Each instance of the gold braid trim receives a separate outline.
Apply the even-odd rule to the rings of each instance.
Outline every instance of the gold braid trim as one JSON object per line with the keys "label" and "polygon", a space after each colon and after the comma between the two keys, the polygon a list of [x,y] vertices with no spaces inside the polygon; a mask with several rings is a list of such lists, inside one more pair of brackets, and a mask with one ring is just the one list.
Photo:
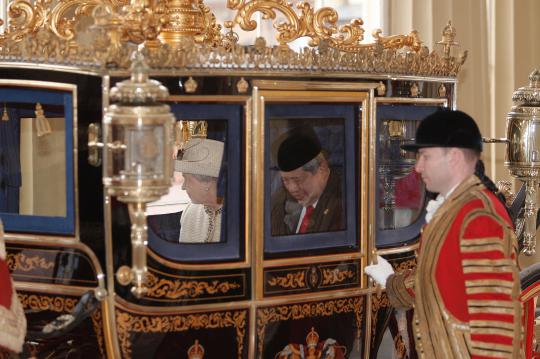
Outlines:
{"label": "gold braid trim", "polygon": [[409,293],[408,289],[411,288],[410,282],[409,278],[413,277],[413,270],[407,270],[392,275],[388,278],[386,283],[387,287],[387,292],[388,296],[391,306],[402,309],[408,309],[413,307],[414,301],[414,297]]}

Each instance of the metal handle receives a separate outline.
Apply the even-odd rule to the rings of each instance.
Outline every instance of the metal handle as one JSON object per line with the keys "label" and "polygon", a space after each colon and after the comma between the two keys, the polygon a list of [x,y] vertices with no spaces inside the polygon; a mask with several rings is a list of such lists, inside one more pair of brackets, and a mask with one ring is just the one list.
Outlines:
{"label": "metal handle", "polygon": [[131,289],[132,294],[138,298],[144,297],[148,290],[146,286],[148,269],[147,268],[146,252],[147,236],[146,207],[145,203],[129,203],[128,206],[130,217],[132,223],[131,230],[132,262],[131,268],[125,265],[120,267],[116,274],[116,278],[119,284],[124,285],[134,284]]}
{"label": "metal handle", "polygon": [[524,246],[523,251],[525,255],[530,256],[535,255],[536,237],[536,222],[538,209],[536,205],[536,200],[538,181],[526,181],[526,193],[524,211]]}
{"label": "metal handle", "polygon": [[489,138],[483,137],[482,140],[482,142],[487,143],[509,143],[510,141],[506,138]]}

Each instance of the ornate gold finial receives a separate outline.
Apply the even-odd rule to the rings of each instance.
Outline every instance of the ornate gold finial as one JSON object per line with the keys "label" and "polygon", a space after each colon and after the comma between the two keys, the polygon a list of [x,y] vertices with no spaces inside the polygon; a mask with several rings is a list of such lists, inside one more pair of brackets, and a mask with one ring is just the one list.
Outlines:
{"label": "ornate gold finial", "polygon": [[208,125],[207,121],[189,121],[189,129],[191,136],[191,138],[206,138],[207,136],[207,131]]}
{"label": "ornate gold finial", "polygon": [[200,342],[196,339],[193,345],[187,350],[188,359],[203,359],[205,351],[203,346],[198,343]]}
{"label": "ornate gold finial", "polygon": [[379,84],[376,89],[377,91],[377,95],[380,96],[384,96],[386,92],[386,88],[385,84],[381,81],[380,80]]}
{"label": "ornate gold finial", "polygon": [[9,121],[9,114],[8,114],[6,105],[4,102],[4,108],[2,116],[2,121]]}
{"label": "ornate gold finial", "polygon": [[185,92],[188,93],[195,93],[197,89],[198,85],[197,81],[195,80],[190,76],[188,80],[184,83]]}
{"label": "ornate gold finial", "polygon": [[319,337],[318,333],[314,330],[314,327],[312,327],[311,330],[306,337],[306,344],[308,348],[311,347],[315,347],[317,346],[319,341]]}
{"label": "ornate gold finial", "polygon": [[241,78],[237,83],[236,85],[238,93],[242,93],[240,94],[246,93],[249,87],[249,83],[243,78],[245,77],[241,77]]}
{"label": "ornate gold finial", "polygon": [[206,30],[205,15],[202,1],[192,0],[165,0],[164,20],[165,24],[159,34],[161,41],[173,47],[177,47],[183,43],[186,37],[191,38],[199,37]]}
{"label": "ornate gold finial", "polygon": [[446,97],[446,87],[445,85],[441,83],[438,88],[438,93],[439,97]]}
{"label": "ornate gold finial", "polygon": [[183,120],[177,122],[175,126],[175,142],[173,158],[181,159],[185,150],[189,147],[188,144],[194,139],[202,139],[207,138],[207,133],[208,125],[207,121],[195,121]]}
{"label": "ornate gold finial", "polygon": [[447,24],[444,28],[442,34],[442,40],[436,43],[439,44],[443,45],[443,51],[445,59],[450,57],[450,53],[451,47],[455,46],[459,46],[459,45],[455,40],[456,35],[456,31],[452,24],[453,23],[449,20]]}
{"label": "ornate gold finial", "polygon": [[410,87],[410,97],[418,97],[419,93],[419,88],[417,83],[415,82],[413,82]]}
{"label": "ornate gold finial", "polygon": [[145,43],[149,47],[153,47],[157,46],[158,37],[166,21],[165,12],[166,9],[162,6],[151,6],[144,0],[131,0],[129,5],[124,6],[122,10],[123,11],[122,32],[124,37],[135,44]]}
{"label": "ornate gold finial", "polygon": [[396,120],[389,120],[387,121],[388,127],[388,132],[390,136],[396,138],[396,137],[401,138],[403,138],[404,134],[404,124],[402,121]]}

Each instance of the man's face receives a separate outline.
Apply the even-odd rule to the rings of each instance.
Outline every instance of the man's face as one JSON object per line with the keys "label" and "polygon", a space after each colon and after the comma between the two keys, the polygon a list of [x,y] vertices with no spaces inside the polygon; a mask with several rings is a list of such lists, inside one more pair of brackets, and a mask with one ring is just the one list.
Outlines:
{"label": "man's face", "polygon": [[286,172],[280,172],[283,184],[292,197],[296,200],[303,206],[308,206],[313,204],[320,196],[324,190],[327,180],[327,176],[324,171],[323,167],[319,167],[314,174],[304,170],[300,167],[292,171]]}
{"label": "man's face", "polygon": [[419,149],[415,166],[416,172],[420,174],[422,179],[425,184],[428,191],[438,193],[446,194],[451,188],[453,176],[449,161],[448,149],[437,147],[432,147],[428,148],[423,148]]}

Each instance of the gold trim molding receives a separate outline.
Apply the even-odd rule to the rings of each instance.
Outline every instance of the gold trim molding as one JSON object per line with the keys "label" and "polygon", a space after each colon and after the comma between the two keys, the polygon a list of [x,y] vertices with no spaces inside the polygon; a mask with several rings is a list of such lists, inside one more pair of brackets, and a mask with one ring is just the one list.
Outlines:
{"label": "gold trim molding", "polygon": [[[307,2],[299,2],[295,7],[284,0],[227,0],[232,20],[219,25],[211,9],[200,0],[170,0],[166,1],[120,0],[38,0],[34,2],[27,0],[14,0],[9,7],[6,31],[0,35],[0,61],[25,62],[68,65],[80,69],[92,69],[97,73],[101,67],[128,69],[131,54],[140,44],[144,49],[147,60],[152,68],[169,70],[226,69],[236,73],[253,72],[277,73],[295,71],[307,71],[456,77],[467,56],[467,51],[454,57],[450,51],[456,44],[456,31],[450,22],[442,31],[441,54],[423,45],[418,32],[414,30],[408,34],[383,36],[380,28],[372,31],[373,43],[363,43],[365,30],[360,18],[338,28],[338,13],[332,8],[326,7],[316,10]],[[235,26],[247,31],[254,31],[258,25],[252,18],[255,13],[262,13],[264,20],[272,20],[279,46],[269,46],[264,38],[258,37],[252,46],[239,46],[239,36],[234,30]],[[297,51],[290,48],[288,44],[302,37],[310,38],[308,46]],[[283,22],[275,20],[278,12],[286,18]]]}

